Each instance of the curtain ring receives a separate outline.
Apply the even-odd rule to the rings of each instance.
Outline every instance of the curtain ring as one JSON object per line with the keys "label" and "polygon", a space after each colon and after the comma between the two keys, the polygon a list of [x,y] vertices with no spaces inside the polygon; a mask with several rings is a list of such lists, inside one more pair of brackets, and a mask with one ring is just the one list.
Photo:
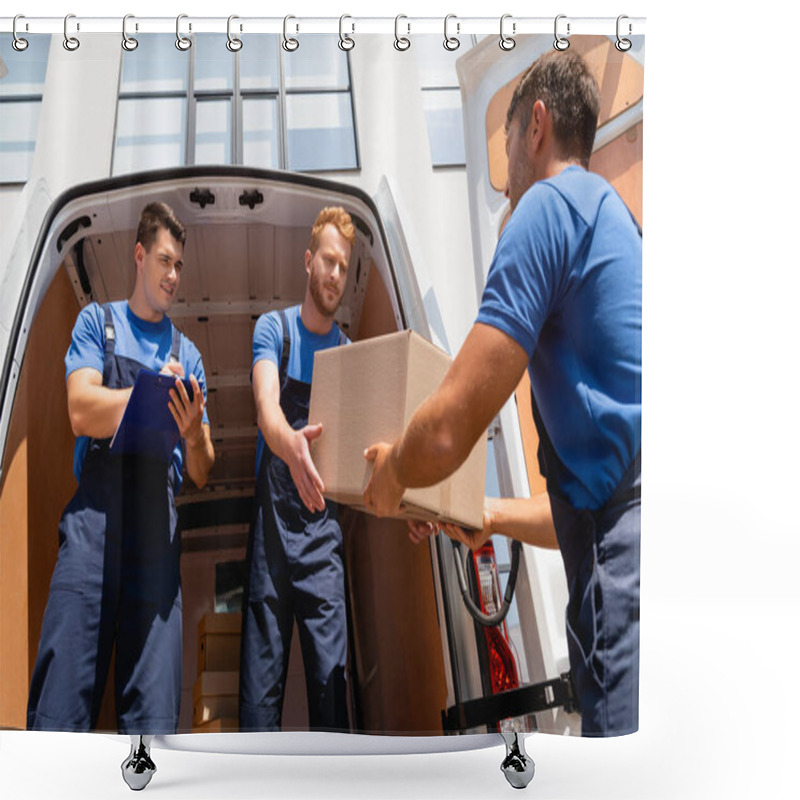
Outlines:
{"label": "curtain ring", "polygon": [[[510,51],[515,47],[516,43],[515,39],[511,36],[507,36],[504,32],[504,24],[506,19],[512,18],[512,14],[504,14],[500,20],[500,31],[499,48],[505,51]],[[516,33],[516,28],[515,23],[512,22],[512,33]]]}
{"label": "curtain ring", "polygon": [[294,38],[288,37],[287,33],[288,21],[291,19],[295,19],[297,18],[291,15],[287,15],[284,19],[283,26],[283,35],[282,48],[288,52],[292,52],[298,49],[299,45],[299,41]]}
{"label": "curtain ring", "polygon": [[229,51],[234,53],[240,51],[243,46],[242,38],[232,36],[231,31],[231,21],[240,18],[236,15],[232,15],[228,17],[227,26],[227,39],[226,46]]}
{"label": "curtain ring", "polygon": [[[343,30],[343,24],[345,19],[352,19],[351,15],[345,14],[339,18],[339,40],[338,45],[341,50],[346,51],[352,50],[355,45],[354,39],[349,34],[345,34]],[[353,32],[355,27],[353,23],[352,28]]]}
{"label": "curtain ring", "polygon": [[[560,14],[555,17],[554,30],[555,39],[553,45],[555,49],[562,52],[568,49],[570,45],[569,39],[560,36],[558,29],[558,24],[560,19],[566,19],[566,15]],[[567,36],[570,32],[570,23],[567,21]]]}
{"label": "curtain ring", "polygon": [[[628,19],[627,15],[621,15],[617,18],[616,29],[616,36],[617,40],[615,46],[619,51],[624,52],[629,51],[632,45],[631,40],[620,37],[620,22],[624,19]],[[628,27],[628,33],[631,34],[631,26],[629,22]]]}
{"label": "curtain ring", "polygon": [[130,52],[136,49],[139,43],[137,39],[127,35],[126,29],[128,20],[135,17],[132,14],[128,14],[123,17],[122,30],[122,39],[121,46],[125,51]]}
{"label": "curtain ring", "polygon": [[[394,27],[395,37],[394,46],[397,51],[405,51],[409,49],[411,45],[411,42],[409,38],[399,36],[399,21],[402,19],[407,19],[407,15],[401,14],[396,17]],[[410,33],[410,24],[407,23],[407,33]]]}
{"label": "curtain ring", "polygon": [[[68,22],[70,18],[75,18],[76,14],[66,14],[64,21],[64,36],[63,47],[70,52],[77,50],[80,45],[80,41],[75,37],[68,36]],[[79,25],[77,29],[79,30]]]}
{"label": "curtain ring", "polygon": [[19,52],[26,50],[29,45],[28,40],[19,36],[17,32],[17,23],[19,19],[25,19],[24,15],[18,14],[13,19],[12,31],[13,35],[13,40],[12,45],[15,50]]}
{"label": "curtain ring", "polygon": [[175,45],[178,50],[182,51],[186,51],[190,49],[192,45],[192,39],[184,36],[183,37],[180,31],[180,24],[181,20],[187,18],[188,14],[179,14],[176,19],[176,40]]}
{"label": "curtain ring", "polygon": [[[460,46],[460,41],[456,36],[452,37],[448,35],[448,23],[450,19],[456,19],[456,14],[448,14],[444,20],[444,36],[443,47],[449,51],[456,51]],[[456,22],[456,34],[460,33],[460,23]]]}

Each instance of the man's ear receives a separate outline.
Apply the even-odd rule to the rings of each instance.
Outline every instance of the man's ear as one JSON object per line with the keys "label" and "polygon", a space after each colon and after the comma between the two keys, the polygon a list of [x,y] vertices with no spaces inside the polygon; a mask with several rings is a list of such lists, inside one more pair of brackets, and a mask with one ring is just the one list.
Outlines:
{"label": "man's ear", "polygon": [[304,262],[305,260],[305,269],[308,274],[310,274],[310,264],[313,257],[311,251],[307,249],[305,252]]}
{"label": "man's ear", "polygon": [[528,140],[528,145],[532,148],[532,152],[536,152],[542,146],[545,136],[547,124],[549,123],[549,114],[545,105],[541,99],[537,99],[532,107],[530,119],[526,133]]}
{"label": "man's ear", "polygon": [[134,253],[134,257],[137,274],[143,261],[146,251],[144,247],[141,242],[137,242],[135,246]]}

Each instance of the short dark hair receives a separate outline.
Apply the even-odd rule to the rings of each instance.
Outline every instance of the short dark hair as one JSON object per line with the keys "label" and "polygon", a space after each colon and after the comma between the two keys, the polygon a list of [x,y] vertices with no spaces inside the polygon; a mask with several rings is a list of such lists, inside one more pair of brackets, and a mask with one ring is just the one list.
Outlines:
{"label": "short dark hair", "polygon": [[599,89],[596,81],[583,58],[577,53],[551,50],[538,58],[523,75],[515,89],[508,109],[505,126],[506,133],[511,126],[514,116],[518,115],[522,131],[526,131],[531,117],[533,105],[540,99],[551,114],[555,136],[561,150],[561,157],[577,159],[584,167],[588,167],[596,133],[600,102]]}
{"label": "short dark hair", "polygon": [[136,243],[141,243],[148,253],[157,235],[159,229],[166,229],[183,247],[187,234],[186,227],[179,219],[172,208],[163,202],[152,202],[145,206],[141,213],[137,232]]}

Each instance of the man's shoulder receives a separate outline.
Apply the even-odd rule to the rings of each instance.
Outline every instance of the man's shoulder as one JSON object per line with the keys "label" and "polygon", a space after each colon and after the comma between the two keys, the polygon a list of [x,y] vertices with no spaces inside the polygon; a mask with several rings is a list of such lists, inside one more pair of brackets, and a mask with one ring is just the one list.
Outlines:
{"label": "man's shoulder", "polygon": [[283,326],[282,318],[286,319],[287,324],[290,328],[294,320],[299,317],[300,305],[279,309],[275,309],[262,313],[257,320],[257,325],[260,326],[268,325],[282,330]]}
{"label": "man's shoulder", "polygon": [[581,216],[589,225],[593,223],[601,207],[609,200],[615,205],[622,202],[613,186],[602,176],[578,166],[572,166],[542,183],[574,212]]}

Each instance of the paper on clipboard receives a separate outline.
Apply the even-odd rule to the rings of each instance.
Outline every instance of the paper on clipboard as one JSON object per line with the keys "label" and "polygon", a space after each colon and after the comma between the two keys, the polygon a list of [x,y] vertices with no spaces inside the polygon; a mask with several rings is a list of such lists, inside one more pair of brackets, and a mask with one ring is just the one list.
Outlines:
{"label": "paper on clipboard", "polygon": [[[141,370],[137,375],[131,395],[111,443],[109,451],[113,454],[139,455],[170,462],[174,450],[180,439],[179,429],[169,409],[169,390],[175,387],[176,377],[170,374],[157,373],[149,370]],[[180,379],[185,386],[190,402],[193,398],[193,389],[189,379]]]}

